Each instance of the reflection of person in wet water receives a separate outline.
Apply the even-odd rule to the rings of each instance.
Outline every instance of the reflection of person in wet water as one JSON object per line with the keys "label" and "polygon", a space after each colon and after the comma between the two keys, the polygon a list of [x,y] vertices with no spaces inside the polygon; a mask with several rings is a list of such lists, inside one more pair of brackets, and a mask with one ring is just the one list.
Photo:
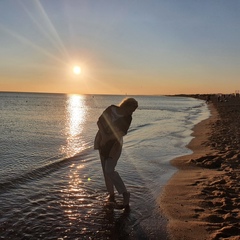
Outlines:
{"label": "reflection of person in wet water", "polygon": [[132,115],[138,106],[138,102],[133,98],[126,98],[118,106],[112,105],[105,109],[105,110],[99,118],[97,124],[99,129],[95,138],[94,148],[99,150],[100,157],[107,190],[109,194],[109,200],[114,202],[114,185],[119,194],[123,194],[123,206],[125,207],[129,206],[130,193],[127,191],[126,187],[117,171],[115,169],[118,160],[121,154],[123,142],[123,136],[126,135],[131,123],[132,119]]}

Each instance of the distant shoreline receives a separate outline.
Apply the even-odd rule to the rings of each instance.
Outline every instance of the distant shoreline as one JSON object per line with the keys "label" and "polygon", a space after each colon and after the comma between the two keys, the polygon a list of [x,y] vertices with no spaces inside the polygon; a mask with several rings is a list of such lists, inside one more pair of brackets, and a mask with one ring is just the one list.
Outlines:
{"label": "distant shoreline", "polygon": [[[22,94],[20,93],[27,94],[50,94],[69,95],[92,95],[115,96],[141,96],[152,97],[162,96],[171,97],[186,97],[197,98],[203,100],[205,100],[207,96],[215,96],[219,95],[219,93],[207,94],[126,94],[122,94],[104,93],[65,93],[43,92],[17,91],[4,91],[0,90],[0,93],[17,93]],[[228,95],[234,95],[232,94],[225,94]]]}
{"label": "distant shoreline", "polygon": [[219,102],[217,96],[213,95],[209,107],[212,115],[207,119],[194,126],[193,139],[188,146],[194,153],[174,159],[171,163],[179,169],[179,170],[170,180],[165,187],[159,203],[169,221],[168,228],[171,239],[178,240],[182,239],[187,240],[219,239],[222,237],[233,240],[237,240],[240,234],[239,226],[240,218],[239,202],[240,160],[239,148],[240,134],[240,98],[232,98]]}

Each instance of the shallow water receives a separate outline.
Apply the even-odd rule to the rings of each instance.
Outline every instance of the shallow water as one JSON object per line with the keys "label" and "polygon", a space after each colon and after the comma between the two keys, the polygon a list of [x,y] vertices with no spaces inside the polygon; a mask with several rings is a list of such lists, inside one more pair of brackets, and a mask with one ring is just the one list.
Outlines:
{"label": "shallow water", "polygon": [[[118,210],[108,203],[98,153],[92,149],[94,136],[97,130],[96,122],[99,115],[109,105],[119,103],[123,96],[89,96],[45,94],[0,93],[1,127],[0,144],[1,148],[0,173],[0,231],[1,239],[160,239],[166,239],[166,221],[161,213],[158,201],[162,188],[172,174],[176,171],[169,163],[172,158],[191,152],[184,147],[191,139],[191,128],[199,121],[208,117],[209,113],[205,104],[199,100],[189,98],[136,96],[140,106],[133,116],[133,122],[128,134],[124,140],[124,149],[117,168],[131,194],[130,211]],[[122,197],[117,195],[116,200],[121,205]]]}

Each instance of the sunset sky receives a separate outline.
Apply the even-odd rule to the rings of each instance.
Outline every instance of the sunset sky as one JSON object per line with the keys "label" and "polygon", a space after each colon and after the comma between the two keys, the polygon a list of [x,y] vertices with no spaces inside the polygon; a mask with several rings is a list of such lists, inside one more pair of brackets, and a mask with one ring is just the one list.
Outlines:
{"label": "sunset sky", "polygon": [[[0,91],[40,92],[94,94],[179,94],[202,93],[233,93],[240,88],[240,0],[234,0],[71,0],[0,0]],[[73,66],[79,66],[82,70],[74,73]]]}

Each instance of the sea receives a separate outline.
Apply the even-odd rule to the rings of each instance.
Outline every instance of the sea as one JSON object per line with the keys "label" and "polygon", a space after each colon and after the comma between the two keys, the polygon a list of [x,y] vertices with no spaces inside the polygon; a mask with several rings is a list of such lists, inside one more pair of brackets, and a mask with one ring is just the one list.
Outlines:
{"label": "sea", "polygon": [[[196,124],[210,116],[209,109],[204,101],[190,97],[164,96],[77,95],[36,93],[18,93],[0,92],[0,239],[9,239],[13,240],[24,239],[54,239],[58,240],[73,239],[168,239],[166,218],[163,214],[159,200],[164,186],[177,170],[169,162],[176,157],[192,153],[186,146],[192,139],[192,129]],[[113,204],[109,203],[103,177],[98,151],[93,149],[93,143],[97,128],[97,120],[106,107],[113,104],[117,105],[124,97],[133,97],[139,102],[139,107],[133,114],[132,124],[127,134],[124,138],[124,147],[116,169],[123,179],[131,195],[130,204],[130,209],[119,209]],[[123,197],[116,192],[116,202],[120,204]]]}

